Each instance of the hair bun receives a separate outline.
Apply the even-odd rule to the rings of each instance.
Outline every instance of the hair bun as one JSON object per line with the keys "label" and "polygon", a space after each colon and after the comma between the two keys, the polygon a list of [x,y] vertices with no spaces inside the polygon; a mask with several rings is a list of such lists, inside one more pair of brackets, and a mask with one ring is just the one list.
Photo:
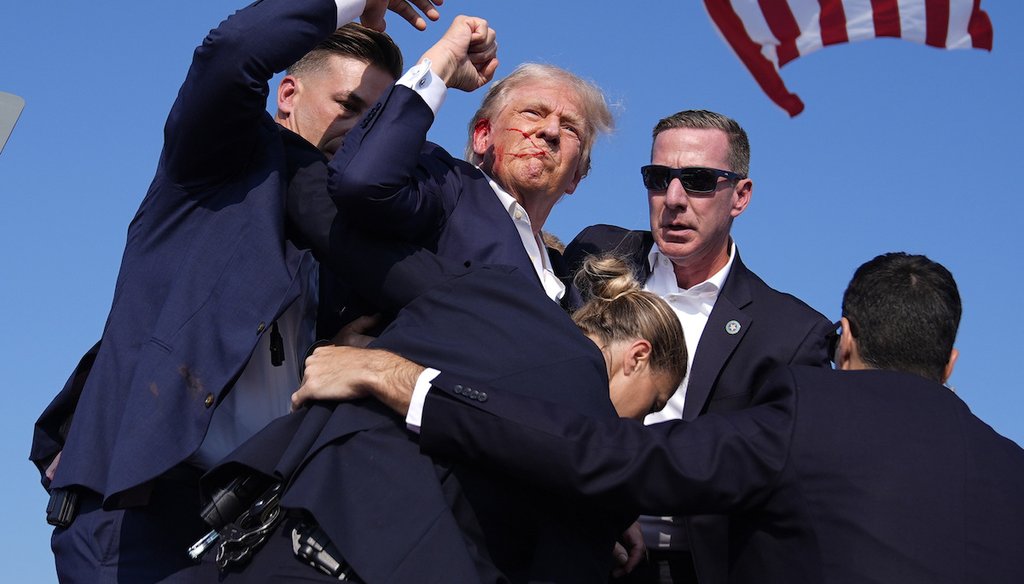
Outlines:
{"label": "hair bun", "polygon": [[635,276],[631,265],[621,257],[606,254],[599,256],[590,256],[585,260],[575,277],[575,284],[580,291],[584,300],[597,299],[612,301],[628,293],[640,291],[641,287]]}

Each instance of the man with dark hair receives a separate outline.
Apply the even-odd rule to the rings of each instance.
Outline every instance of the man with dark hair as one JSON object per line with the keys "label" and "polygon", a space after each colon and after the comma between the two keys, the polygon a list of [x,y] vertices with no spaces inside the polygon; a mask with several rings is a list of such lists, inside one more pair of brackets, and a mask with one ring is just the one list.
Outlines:
{"label": "man with dark hair", "polygon": [[[312,341],[317,309],[317,265],[304,247],[322,245],[324,225],[297,222],[293,208],[319,205],[305,199],[326,193],[327,161],[368,106],[393,83],[401,67],[400,52],[383,32],[385,11],[392,10],[421,30],[426,24],[416,7],[433,20],[439,17],[430,0],[264,0],[235,13],[214,30],[195,51],[193,63],[165,124],[165,143],[153,182],[131,224],[111,310],[100,341],[87,355],[37,423],[31,455],[52,495],[48,518],[56,527],[51,541],[61,581],[102,582],[188,581],[197,575],[184,550],[207,530],[199,518],[198,480],[201,472],[273,419],[289,411],[289,394],[297,384],[304,351]],[[278,92],[278,113],[273,119],[265,112],[270,78],[312,50],[312,54],[285,77]],[[340,27],[358,17],[370,28]]]}
{"label": "man with dark hair", "polygon": [[[595,225],[584,230],[567,247],[565,255],[570,268],[578,266],[586,255],[613,251],[631,259],[646,289],[659,295],[672,306],[684,328],[688,347],[688,374],[664,409],[646,417],[647,424],[674,419],[692,420],[703,413],[733,411],[750,405],[754,391],[777,365],[798,364],[828,367],[825,339],[832,325],[821,315],[795,297],[772,289],[745,265],[731,236],[732,222],[744,212],[751,200],[754,182],[749,178],[750,146],[746,131],[734,120],[716,112],[687,109],[660,120],[654,128],[651,164],[640,169],[650,209],[650,231],[632,231],[608,225]],[[715,582],[723,578],[726,568],[726,524],[722,517],[647,517],[640,518],[650,562],[641,564],[628,580],[631,584],[652,583],[670,575],[672,583]]]}
{"label": "man with dark hair", "polygon": [[[953,345],[961,315],[961,303],[953,277],[944,267],[922,256],[893,253],[877,257],[859,268],[844,295],[842,307],[844,329],[857,339],[855,354],[850,354],[870,368],[906,371],[942,382],[950,376],[958,354]],[[922,306],[930,307],[927,312],[920,310]]]}
{"label": "man with dark hair", "polygon": [[[1024,451],[973,415],[965,403],[944,385],[958,354],[953,346],[961,302],[950,272],[925,257],[896,253],[877,257],[857,270],[844,299],[843,329],[836,348],[838,371],[806,366],[781,367],[768,377],[749,409],[705,415],[691,422],[676,420],[645,426],[626,420],[598,420],[573,413],[568,409],[472,383],[472,389],[490,396],[485,402],[468,398],[465,380],[446,371],[432,372],[387,352],[374,352],[375,369],[357,366],[362,350],[348,348],[349,378],[328,387],[313,379],[298,391],[295,401],[326,397],[344,399],[370,393],[406,417],[419,433],[422,452],[509,473],[560,494],[574,493],[617,511],[662,514],[728,513],[727,571],[719,581],[733,584],[898,582],[902,584],[957,584],[965,582],[1016,582],[1024,571]],[[417,378],[415,385],[398,381]]]}

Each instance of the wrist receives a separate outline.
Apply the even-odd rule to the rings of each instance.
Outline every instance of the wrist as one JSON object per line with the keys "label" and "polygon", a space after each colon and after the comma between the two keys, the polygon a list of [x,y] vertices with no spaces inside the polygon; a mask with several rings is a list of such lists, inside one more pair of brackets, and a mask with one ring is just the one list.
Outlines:
{"label": "wrist", "polygon": [[378,348],[376,358],[378,366],[374,368],[374,373],[368,387],[373,396],[395,411],[404,415],[408,410],[410,399],[417,381],[425,368],[400,356]]}

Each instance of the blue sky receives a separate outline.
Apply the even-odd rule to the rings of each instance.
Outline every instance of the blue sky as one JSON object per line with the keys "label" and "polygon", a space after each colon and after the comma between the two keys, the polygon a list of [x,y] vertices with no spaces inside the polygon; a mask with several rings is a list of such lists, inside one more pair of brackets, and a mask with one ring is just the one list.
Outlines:
{"label": "blue sky", "polygon": [[[897,250],[925,254],[949,267],[959,282],[965,311],[957,345],[962,353],[951,382],[973,411],[1015,442],[1024,444],[1024,386],[1008,372],[1024,348],[1017,325],[1016,293],[1024,287],[1024,236],[1018,226],[1024,205],[1012,175],[1020,163],[1024,130],[1024,8],[1019,2],[982,2],[995,27],[995,51],[944,51],[891,39],[831,47],[795,61],[782,71],[789,88],[803,98],[807,110],[794,120],[771,103],[714,30],[699,1],[649,1],[632,10],[591,2],[476,2],[448,0],[441,22],[422,34],[393,18],[388,26],[411,64],[440,34],[455,13],[469,13],[488,18],[499,34],[500,77],[523,60],[560,64],[600,84],[615,105],[618,131],[596,143],[592,175],[552,213],[547,229],[568,241],[584,226],[601,222],[645,229],[648,211],[638,168],[648,160],[651,127],[661,117],[682,109],[707,108],[735,117],[748,131],[752,146],[753,200],[733,228],[744,261],[772,286],[795,294],[831,318],[838,318],[840,295],[857,265],[880,253]],[[163,122],[197,45],[209,29],[242,4],[225,0],[184,0],[171,3],[9,3],[0,22],[0,53],[5,61],[0,90],[23,96],[28,104],[0,158],[0,240],[2,244],[0,304],[7,308],[0,346],[9,402],[0,414],[8,525],[0,534],[7,579],[29,582],[55,582],[44,515],[46,497],[27,458],[33,421],[61,386],[80,355],[99,337],[110,302],[127,226],[152,177],[160,147]],[[450,94],[430,137],[455,153],[463,150],[466,122],[480,99],[478,94]]]}

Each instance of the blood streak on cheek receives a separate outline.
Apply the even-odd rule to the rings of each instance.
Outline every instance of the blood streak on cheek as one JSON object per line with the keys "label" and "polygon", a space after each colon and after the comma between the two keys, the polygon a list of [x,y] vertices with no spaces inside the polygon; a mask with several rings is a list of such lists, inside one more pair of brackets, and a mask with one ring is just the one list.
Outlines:
{"label": "blood streak on cheek", "polygon": [[[537,145],[530,133],[516,128],[508,128],[507,131],[521,134],[530,144],[532,147],[543,150],[540,146]],[[535,158],[539,156],[535,153],[519,153],[509,155],[518,158]],[[500,154],[496,150],[496,155]]]}

